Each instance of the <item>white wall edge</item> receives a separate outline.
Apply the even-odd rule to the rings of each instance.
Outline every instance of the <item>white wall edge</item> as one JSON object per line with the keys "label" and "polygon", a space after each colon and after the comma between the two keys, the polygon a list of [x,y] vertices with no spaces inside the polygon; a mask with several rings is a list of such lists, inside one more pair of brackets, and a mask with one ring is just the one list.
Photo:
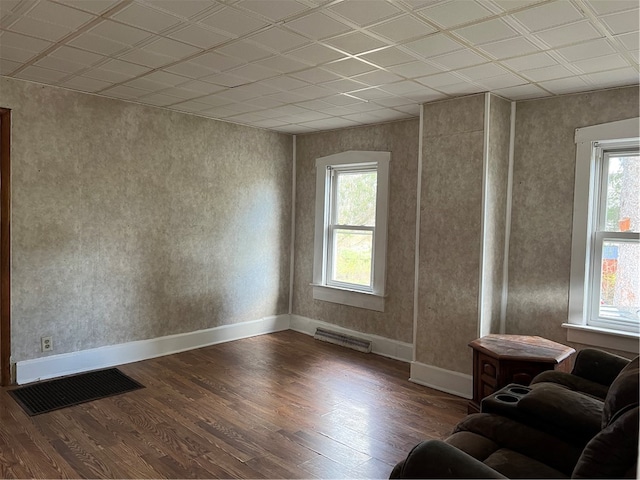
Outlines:
{"label": "white wall edge", "polygon": [[265,317],[257,320],[221,326],[208,329],[103,347],[21,361],[16,363],[17,383],[23,384],[78,373],[140,361],[249,337],[286,330],[290,328],[290,315],[281,315]]}
{"label": "white wall edge", "polygon": [[512,217],[513,189],[514,159],[515,145],[516,109],[516,102],[511,102],[510,132],[509,145],[508,173],[507,180],[506,206],[505,213],[505,228],[503,260],[503,271],[500,314],[500,333],[505,335],[506,331],[508,298],[510,241]]}
{"label": "white wall edge", "polygon": [[290,328],[291,330],[313,336],[317,328],[323,328],[344,334],[368,340],[372,342],[372,353],[382,356],[398,360],[409,363],[413,358],[413,344],[402,342],[375,335],[360,332],[341,327],[325,322],[297,315],[291,315]]}
{"label": "white wall edge", "polygon": [[473,377],[469,375],[414,361],[411,365],[410,381],[428,387],[464,398],[469,399],[473,398]]}

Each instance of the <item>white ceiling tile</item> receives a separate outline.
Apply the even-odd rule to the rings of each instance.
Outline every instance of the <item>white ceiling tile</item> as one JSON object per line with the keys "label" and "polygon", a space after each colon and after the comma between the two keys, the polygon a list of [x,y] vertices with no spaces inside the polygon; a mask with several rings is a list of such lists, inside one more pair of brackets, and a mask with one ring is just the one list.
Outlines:
{"label": "white ceiling tile", "polygon": [[247,79],[251,81],[257,81],[262,80],[273,77],[277,75],[277,73],[270,69],[254,64],[248,64],[234,69],[227,73]]}
{"label": "white ceiling tile", "polygon": [[559,47],[565,45],[572,44],[603,37],[589,21],[584,21],[552,29],[537,33],[536,36],[551,47]]}
{"label": "white ceiling tile", "polygon": [[222,87],[215,86],[210,83],[197,80],[181,84],[177,87],[167,90],[168,94],[176,96],[181,96],[178,94],[186,95],[186,92],[191,92],[196,93],[200,95],[205,95],[214,93],[223,89]]}
{"label": "white ceiling tile", "polygon": [[374,70],[376,68],[355,58],[349,58],[344,60],[340,60],[323,66],[323,68],[344,76],[348,77],[364,73]]}
{"label": "white ceiling tile", "polygon": [[144,6],[133,2],[132,4],[115,14],[112,18],[132,26],[158,33],[170,27],[177,25],[181,21],[176,17],[163,13],[155,9]]}
{"label": "white ceiling tile", "polygon": [[290,121],[294,121],[296,123],[300,123],[329,118],[331,116],[320,112],[309,111],[303,114],[294,115],[289,118]]}
{"label": "white ceiling tile", "polygon": [[540,49],[529,41],[522,37],[517,37],[517,38],[486,44],[478,48],[497,59],[502,59],[524,55],[541,51]]}
{"label": "white ceiling tile", "polygon": [[462,68],[488,62],[488,59],[469,50],[463,50],[456,52],[447,54],[432,58],[431,61],[444,69],[455,69]]}
{"label": "white ceiling tile", "polygon": [[243,41],[237,41],[234,43],[219,47],[216,51],[227,55],[231,57],[237,57],[240,59],[251,62],[269,57],[273,55],[273,53],[254,44]]}
{"label": "white ceiling tile", "polygon": [[278,27],[274,27],[249,37],[250,40],[279,52],[283,52],[291,50],[309,43],[309,40],[299,35]]}
{"label": "white ceiling tile", "polygon": [[398,8],[389,3],[377,0],[346,0],[330,7],[329,10],[360,26],[364,26],[387,19],[402,12]]}
{"label": "white ceiling tile", "polygon": [[449,84],[455,84],[460,83],[462,79],[450,73],[442,73],[414,79],[418,82],[429,87],[436,88]]}
{"label": "white ceiling tile", "polygon": [[230,88],[216,95],[221,98],[231,100],[235,102],[241,102],[245,100],[262,96],[266,94],[278,92],[276,90],[265,85],[259,85],[255,88],[254,85],[245,85],[234,88]]}
{"label": "white ceiling tile", "polygon": [[376,111],[380,111],[380,106],[376,103],[372,101],[360,101],[360,102],[348,105],[347,108],[353,113],[359,113]]}
{"label": "white ceiling tile", "polygon": [[349,31],[350,27],[320,12],[313,12],[313,13],[292,21],[286,22],[285,26],[294,30],[309,38],[319,40]]}
{"label": "white ceiling tile", "polygon": [[394,47],[390,47],[385,49],[362,55],[359,57],[382,67],[387,67],[415,61],[415,58]]}
{"label": "white ceiling tile", "polygon": [[58,58],[70,61],[77,62],[90,66],[105,59],[105,57],[94,53],[63,45],[53,51],[48,55],[51,57]]}
{"label": "white ceiling tile", "polygon": [[459,73],[469,80],[474,81],[494,77],[508,73],[504,68],[493,63],[486,63],[488,64],[479,65],[471,67],[458,70],[458,74]]}
{"label": "white ceiling tile", "polygon": [[518,33],[508,25],[501,19],[495,19],[468,26],[454,31],[458,35],[473,44],[479,44],[493,42],[518,36]]}
{"label": "white ceiling tile", "polygon": [[135,49],[128,52],[119,57],[124,60],[151,68],[158,68],[168,64],[174,62],[175,58],[157,54],[148,51],[144,51],[139,49]]}
{"label": "white ceiling tile", "polygon": [[112,40],[129,45],[134,45],[142,41],[152,37],[152,34],[146,31],[135,28],[112,21],[108,20],[105,20],[88,31],[92,34],[100,36]]}
{"label": "white ceiling tile", "polygon": [[182,99],[161,93],[154,93],[140,98],[140,101],[146,104],[149,104],[157,106],[165,106],[177,103],[181,101]]}
{"label": "white ceiling tile", "polygon": [[344,128],[357,125],[361,122],[351,121],[345,118],[331,118],[333,119],[318,120],[301,124],[303,126],[307,126],[313,129],[335,129]]}
{"label": "white ceiling tile", "polygon": [[50,56],[47,56],[34,63],[34,65],[41,67],[68,73],[75,73],[88,67],[80,63],[71,61]]}
{"label": "white ceiling tile", "polygon": [[178,59],[192,55],[200,51],[199,48],[188,45],[184,43],[169,39],[170,38],[159,37],[158,39],[140,48],[143,49],[142,50],[156,54],[169,56]]}
{"label": "white ceiling tile", "polygon": [[291,91],[291,93],[298,95],[308,100],[312,100],[329,96],[334,94],[335,92],[324,87],[319,85],[308,85],[301,88],[296,89]]}
{"label": "white ceiling tile", "polygon": [[217,71],[225,71],[238,66],[244,63],[242,60],[213,52],[209,52],[190,59],[189,62]]}
{"label": "white ceiling tile", "polygon": [[555,65],[553,66],[545,67],[522,71],[521,74],[525,76],[535,82],[541,82],[543,81],[561,78],[568,77],[575,75],[573,72],[561,65]]}
{"label": "white ceiling tile", "polygon": [[19,20],[11,25],[11,30],[15,32],[20,33],[42,39],[53,41],[57,41],[72,32],[71,28],[50,23],[27,17],[21,17]]}
{"label": "white ceiling tile", "polygon": [[618,69],[631,66],[621,55],[608,55],[584,60],[573,63],[573,65],[585,73],[592,73]]}
{"label": "white ceiling tile", "polygon": [[423,92],[419,92],[403,95],[408,99],[413,101],[417,103],[424,103],[431,102],[447,98],[445,94],[438,92],[432,91],[427,89],[428,91]]}
{"label": "white ceiling tile", "polygon": [[[192,99],[198,97],[202,95],[201,93],[186,89],[181,86],[179,87],[171,87],[164,90],[163,89],[163,93],[167,95],[178,98],[183,101],[185,100]],[[217,87],[209,85],[209,87],[214,89]]]}
{"label": "white ceiling tile", "polygon": [[410,104],[413,105],[414,103],[413,101],[404,97],[394,96],[396,95],[377,99],[375,101],[376,104],[386,107],[391,107],[395,108],[401,106],[405,106]]}
{"label": "white ceiling tile", "polygon": [[185,18],[190,18],[210,8],[213,3],[209,0],[145,0],[145,3],[157,9],[164,10],[165,12]]}
{"label": "white ceiling tile", "polygon": [[297,106],[314,111],[318,111],[326,114],[327,115],[333,115],[325,112],[335,107],[321,100],[309,100],[311,101],[300,102]]}
{"label": "white ceiling tile", "polygon": [[450,1],[425,8],[420,10],[420,14],[443,27],[448,28],[491,16],[493,13],[475,1],[463,0],[450,0]]}
{"label": "white ceiling tile", "polygon": [[132,87],[150,92],[153,92],[165,89],[168,87],[158,82],[155,82],[144,77],[140,78],[135,78],[126,83],[126,86]]}
{"label": "white ceiling tile", "polygon": [[452,52],[463,48],[463,45],[453,40],[444,34],[439,33],[405,44],[404,47],[426,58]]}
{"label": "white ceiling tile", "polygon": [[415,78],[419,77],[433,74],[438,73],[443,71],[442,69],[430,64],[425,63],[417,61],[396,66],[392,66],[387,69],[395,73],[404,77],[411,78]]}
{"label": "white ceiling tile", "polygon": [[403,15],[387,22],[368,28],[370,30],[395,42],[403,42],[410,39],[423,36],[435,32],[435,28],[409,15]]}
{"label": "white ceiling tile", "polygon": [[168,37],[205,49],[215,46],[230,40],[230,37],[217,33],[209,29],[206,29],[197,25],[188,25],[188,26],[178,31],[168,34]]}
{"label": "white ceiling tile", "polygon": [[627,10],[631,10],[638,7],[638,0],[587,0],[587,2],[593,9],[596,13],[600,15],[604,15],[621,11]]}
{"label": "white ceiling tile", "polygon": [[485,88],[481,86],[468,83],[457,83],[459,84],[445,85],[438,87],[438,90],[452,96],[468,95],[471,94],[483,92]]}
{"label": "white ceiling tile", "polygon": [[345,55],[334,50],[318,44],[312,44],[288,53],[288,56],[296,58],[299,60],[311,65],[319,65],[345,57]]}
{"label": "white ceiling tile", "polygon": [[112,59],[99,67],[100,69],[105,70],[111,71],[123,74],[132,76],[136,76],[141,75],[149,71],[149,68],[134,64],[124,61],[116,59]]}
{"label": "white ceiling tile", "polygon": [[95,18],[95,16],[87,13],[81,12],[75,9],[49,2],[40,2],[31,10],[25,15],[48,23],[51,23],[73,29],[79,27]]}
{"label": "white ceiling tile", "polygon": [[600,18],[600,19],[607,27],[610,32],[615,35],[632,32],[637,32],[640,28],[640,14],[639,9],[636,8],[635,10],[608,15]]}
{"label": "white ceiling tile", "polygon": [[[114,7],[120,0],[59,0],[59,2],[78,9],[96,14],[100,14],[110,8]],[[0,2],[1,5],[4,2]]]}
{"label": "white ceiling tile", "polygon": [[287,56],[283,56],[277,55],[254,63],[281,73],[290,73],[292,72],[306,69],[309,66],[290,58]]}
{"label": "white ceiling tile", "polygon": [[[221,106],[227,106],[233,103],[229,100],[225,99],[217,94],[211,95],[204,97],[199,98],[194,101],[201,103],[209,104],[209,109],[212,106],[216,107]],[[236,109],[235,112],[238,113],[246,112],[251,110],[249,107],[244,109]]]}
{"label": "white ceiling tile", "polygon": [[538,83],[541,87],[555,94],[560,94],[571,93],[593,89],[594,88],[579,77],[572,77],[568,78],[552,80]]}
{"label": "white ceiling tile", "polygon": [[406,80],[398,82],[389,84],[379,87],[387,92],[397,95],[401,95],[418,92],[428,90],[425,86],[409,80]]}
{"label": "white ceiling tile", "polygon": [[167,72],[161,71],[156,71],[146,74],[144,78],[160,83],[167,86],[174,86],[182,84],[188,82],[190,79],[182,76]]}
{"label": "white ceiling tile", "polygon": [[544,97],[550,94],[535,85],[530,84],[528,85],[524,85],[495,90],[493,93],[495,93],[505,98],[513,101]]}
{"label": "white ceiling tile", "polygon": [[202,23],[211,26],[235,36],[241,36],[257,30],[267,25],[267,23],[249,14],[228,7],[216,12],[200,21]]}
{"label": "white ceiling tile", "polygon": [[106,88],[112,85],[112,84],[108,82],[81,76],[76,76],[64,82],[62,86],[77,90],[88,92],[95,92]]}
{"label": "white ceiling tile", "polygon": [[363,89],[351,92],[347,92],[349,94],[367,101],[372,100],[386,98],[390,97],[389,93],[375,87],[371,87],[369,88]]}
{"label": "white ceiling tile", "polygon": [[181,111],[192,112],[197,113],[211,108],[211,106],[194,100],[183,102],[179,104],[174,105],[173,107]]}
{"label": "white ceiling tile", "polygon": [[39,53],[53,45],[51,42],[8,31],[2,31],[0,34],[0,51],[6,47],[18,48],[24,50],[35,53]]}
{"label": "white ceiling tile", "polygon": [[324,101],[333,105],[338,106],[349,106],[361,103],[363,103],[363,101],[359,99],[350,96],[346,94],[340,94],[325,98]]}
{"label": "white ceiling tile", "polygon": [[260,83],[264,84],[282,91],[289,91],[309,85],[308,83],[288,76],[278,76],[261,81]]}
{"label": "white ceiling tile", "polygon": [[359,32],[354,32],[327,40],[326,43],[346,52],[352,54],[358,54],[386,46],[386,44],[363,33]]}
{"label": "white ceiling tile", "polygon": [[335,92],[341,93],[345,93],[351,91],[364,88],[369,86],[365,84],[351,79],[339,79],[341,80],[336,80],[322,84],[324,86],[330,89]]}
{"label": "white ceiling tile", "polygon": [[217,85],[232,88],[249,83],[247,79],[239,76],[228,73],[221,73],[205,77],[201,80]]}
{"label": "white ceiling tile", "polygon": [[640,36],[639,32],[633,32],[616,36],[615,39],[621,42],[627,50],[637,50],[640,46]]}
{"label": "white ceiling tile", "polygon": [[16,62],[2,58],[0,58],[0,75],[8,75],[24,64],[17,62]]}
{"label": "white ceiling tile", "polygon": [[510,11],[533,5],[541,2],[546,0],[491,0],[496,4],[505,11]]}
{"label": "white ceiling tile", "polygon": [[11,61],[22,63],[26,62],[36,55],[36,53],[30,51],[17,48],[4,46],[0,44],[0,58]]}
{"label": "white ceiling tile", "polygon": [[510,59],[502,62],[509,67],[517,71],[545,67],[557,64],[556,60],[552,58],[549,54],[543,52]]}
{"label": "white ceiling tile", "polygon": [[571,3],[565,0],[557,0],[554,2],[544,4],[519,12],[512,14],[516,19],[532,32],[536,32],[542,30],[574,22],[584,18],[580,11]]}
{"label": "white ceiling tile", "polygon": [[418,116],[420,113],[420,106],[418,105],[405,105],[407,106],[402,106],[396,107],[396,109],[404,112],[410,115],[414,116]]}
{"label": "white ceiling tile", "polygon": [[93,69],[89,70],[82,73],[82,76],[111,83],[118,83],[126,81],[132,79],[134,76],[102,69],[98,68]]}
{"label": "white ceiling tile", "polygon": [[265,17],[273,21],[280,21],[293,15],[299,14],[309,9],[309,7],[297,1],[291,0],[242,0],[236,5],[242,8],[249,10]]}
{"label": "white ceiling tile", "polygon": [[628,85],[638,85],[640,82],[640,78],[638,72],[634,68],[629,67],[621,69],[589,74],[584,76],[598,88],[605,88]]}
{"label": "white ceiling tile", "polygon": [[571,46],[560,48],[555,51],[560,54],[566,59],[571,62],[573,62],[589,58],[615,53],[615,51],[605,39],[599,39]]}
{"label": "white ceiling tile", "polygon": [[283,102],[278,101],[270,97],[261,97],[257,98],[251,99],[244,102],[255,107],[263,109],[269,109],[274,108],[278,106],[282,106]]}
{"label": "white ceiling tile", "polygon": [[402,77],[387,71],[381,70],[376,70],[374,71],[353,77],[352,76],[353,80],[364,83],[370,86],[378,86],[383,85],[387,83],[391,83],[401,81]]}
{"label": "white ceiling tile", "polygon": [[43,68],[35,66],[29,66],[14,76],[18,78],[38,82],[54,84],[58,82],[69,75],[68,73]]}
{"label": "white ceiling tile", "polygon": [[102,92],[104,95],[118,98],[127,99],[134,99],[149,93],[147,91],[124,85],[117,85]]}
{"label": "white ceiling tile", "polygon": [[127,45],[94,35],[85,33],[67,42],[70,45],[99,54],[108,55],[112,55],[130,49]]}
{"label": "white ceiling tile", "polygon": [[337,75],[321,68],[313,68],[306,71],[292,73],[291,76],[313,84],[321,83],[339,79],[340,77]]}
{"label": "white ceiling tile", "polygon": [[509,73],[507,74],[498,76],[484,79],[482,80],[478,80],[476,83],[490,90],[500,89],[510,87],[521,85],[528,83],[527,80],[513,74]]}
{"label": "white ceiling tile", "polygon": [[203,66],[193,62],[188,61],[176,64],[169,67],[165,68],[166,71],[187,77],[197,79],[205,76],[214,74],[216,70],[209,68]]}

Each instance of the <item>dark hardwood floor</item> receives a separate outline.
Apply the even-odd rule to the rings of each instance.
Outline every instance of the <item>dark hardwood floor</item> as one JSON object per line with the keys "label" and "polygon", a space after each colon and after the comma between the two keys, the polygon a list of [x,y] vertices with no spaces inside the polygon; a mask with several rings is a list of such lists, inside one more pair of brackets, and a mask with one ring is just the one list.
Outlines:
{"label": "dark hardwood floor", "polygon": [[143,389],[29,418],[8,394],[6,388],[0,389],[0,478],[387,478],[392,468],[419,440],[446,437],[466,412],[466,400],[408,382],[408,364],[323,343],[303,334],[287,331],[227,343],[118,367],[125,373],[147,386]]}

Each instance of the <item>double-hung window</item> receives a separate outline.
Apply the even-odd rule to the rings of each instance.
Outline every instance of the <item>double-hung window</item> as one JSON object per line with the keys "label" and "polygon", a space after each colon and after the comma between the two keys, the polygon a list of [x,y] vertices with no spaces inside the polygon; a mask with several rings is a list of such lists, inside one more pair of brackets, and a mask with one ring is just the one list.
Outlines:
{"label": "double-hung window", "polygon": [[568,340],[631,351],[625,344],[637,348],[637,341],[640,330],[640,163],[638,118],[576,130],[577,154],[570,295],[569,307]]}
{"label": "double-hung window", "polygon": [[313,285],[313,294],[315,299],[375,310],[383,311],[386,267],[386,254],[389,152],[351,151],[316,159],[316,210]]}

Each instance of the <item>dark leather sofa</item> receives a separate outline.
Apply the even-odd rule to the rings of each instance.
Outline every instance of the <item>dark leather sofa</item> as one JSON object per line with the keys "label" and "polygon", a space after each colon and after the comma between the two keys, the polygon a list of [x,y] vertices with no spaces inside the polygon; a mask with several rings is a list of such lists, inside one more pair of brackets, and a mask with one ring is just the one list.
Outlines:
{"label": "dark leather sofa", "polygon": [[513,384],[482,400],[481,413],[469,415],[456,426],[452,435],[444,441],[428,440],[417,445],[393,470],[390,478],[637,478],[639,414],[638,357],[631,361],[599,350],[585,349],[578,353],[571,373],[549,371],[536,376],[529,388]]}

